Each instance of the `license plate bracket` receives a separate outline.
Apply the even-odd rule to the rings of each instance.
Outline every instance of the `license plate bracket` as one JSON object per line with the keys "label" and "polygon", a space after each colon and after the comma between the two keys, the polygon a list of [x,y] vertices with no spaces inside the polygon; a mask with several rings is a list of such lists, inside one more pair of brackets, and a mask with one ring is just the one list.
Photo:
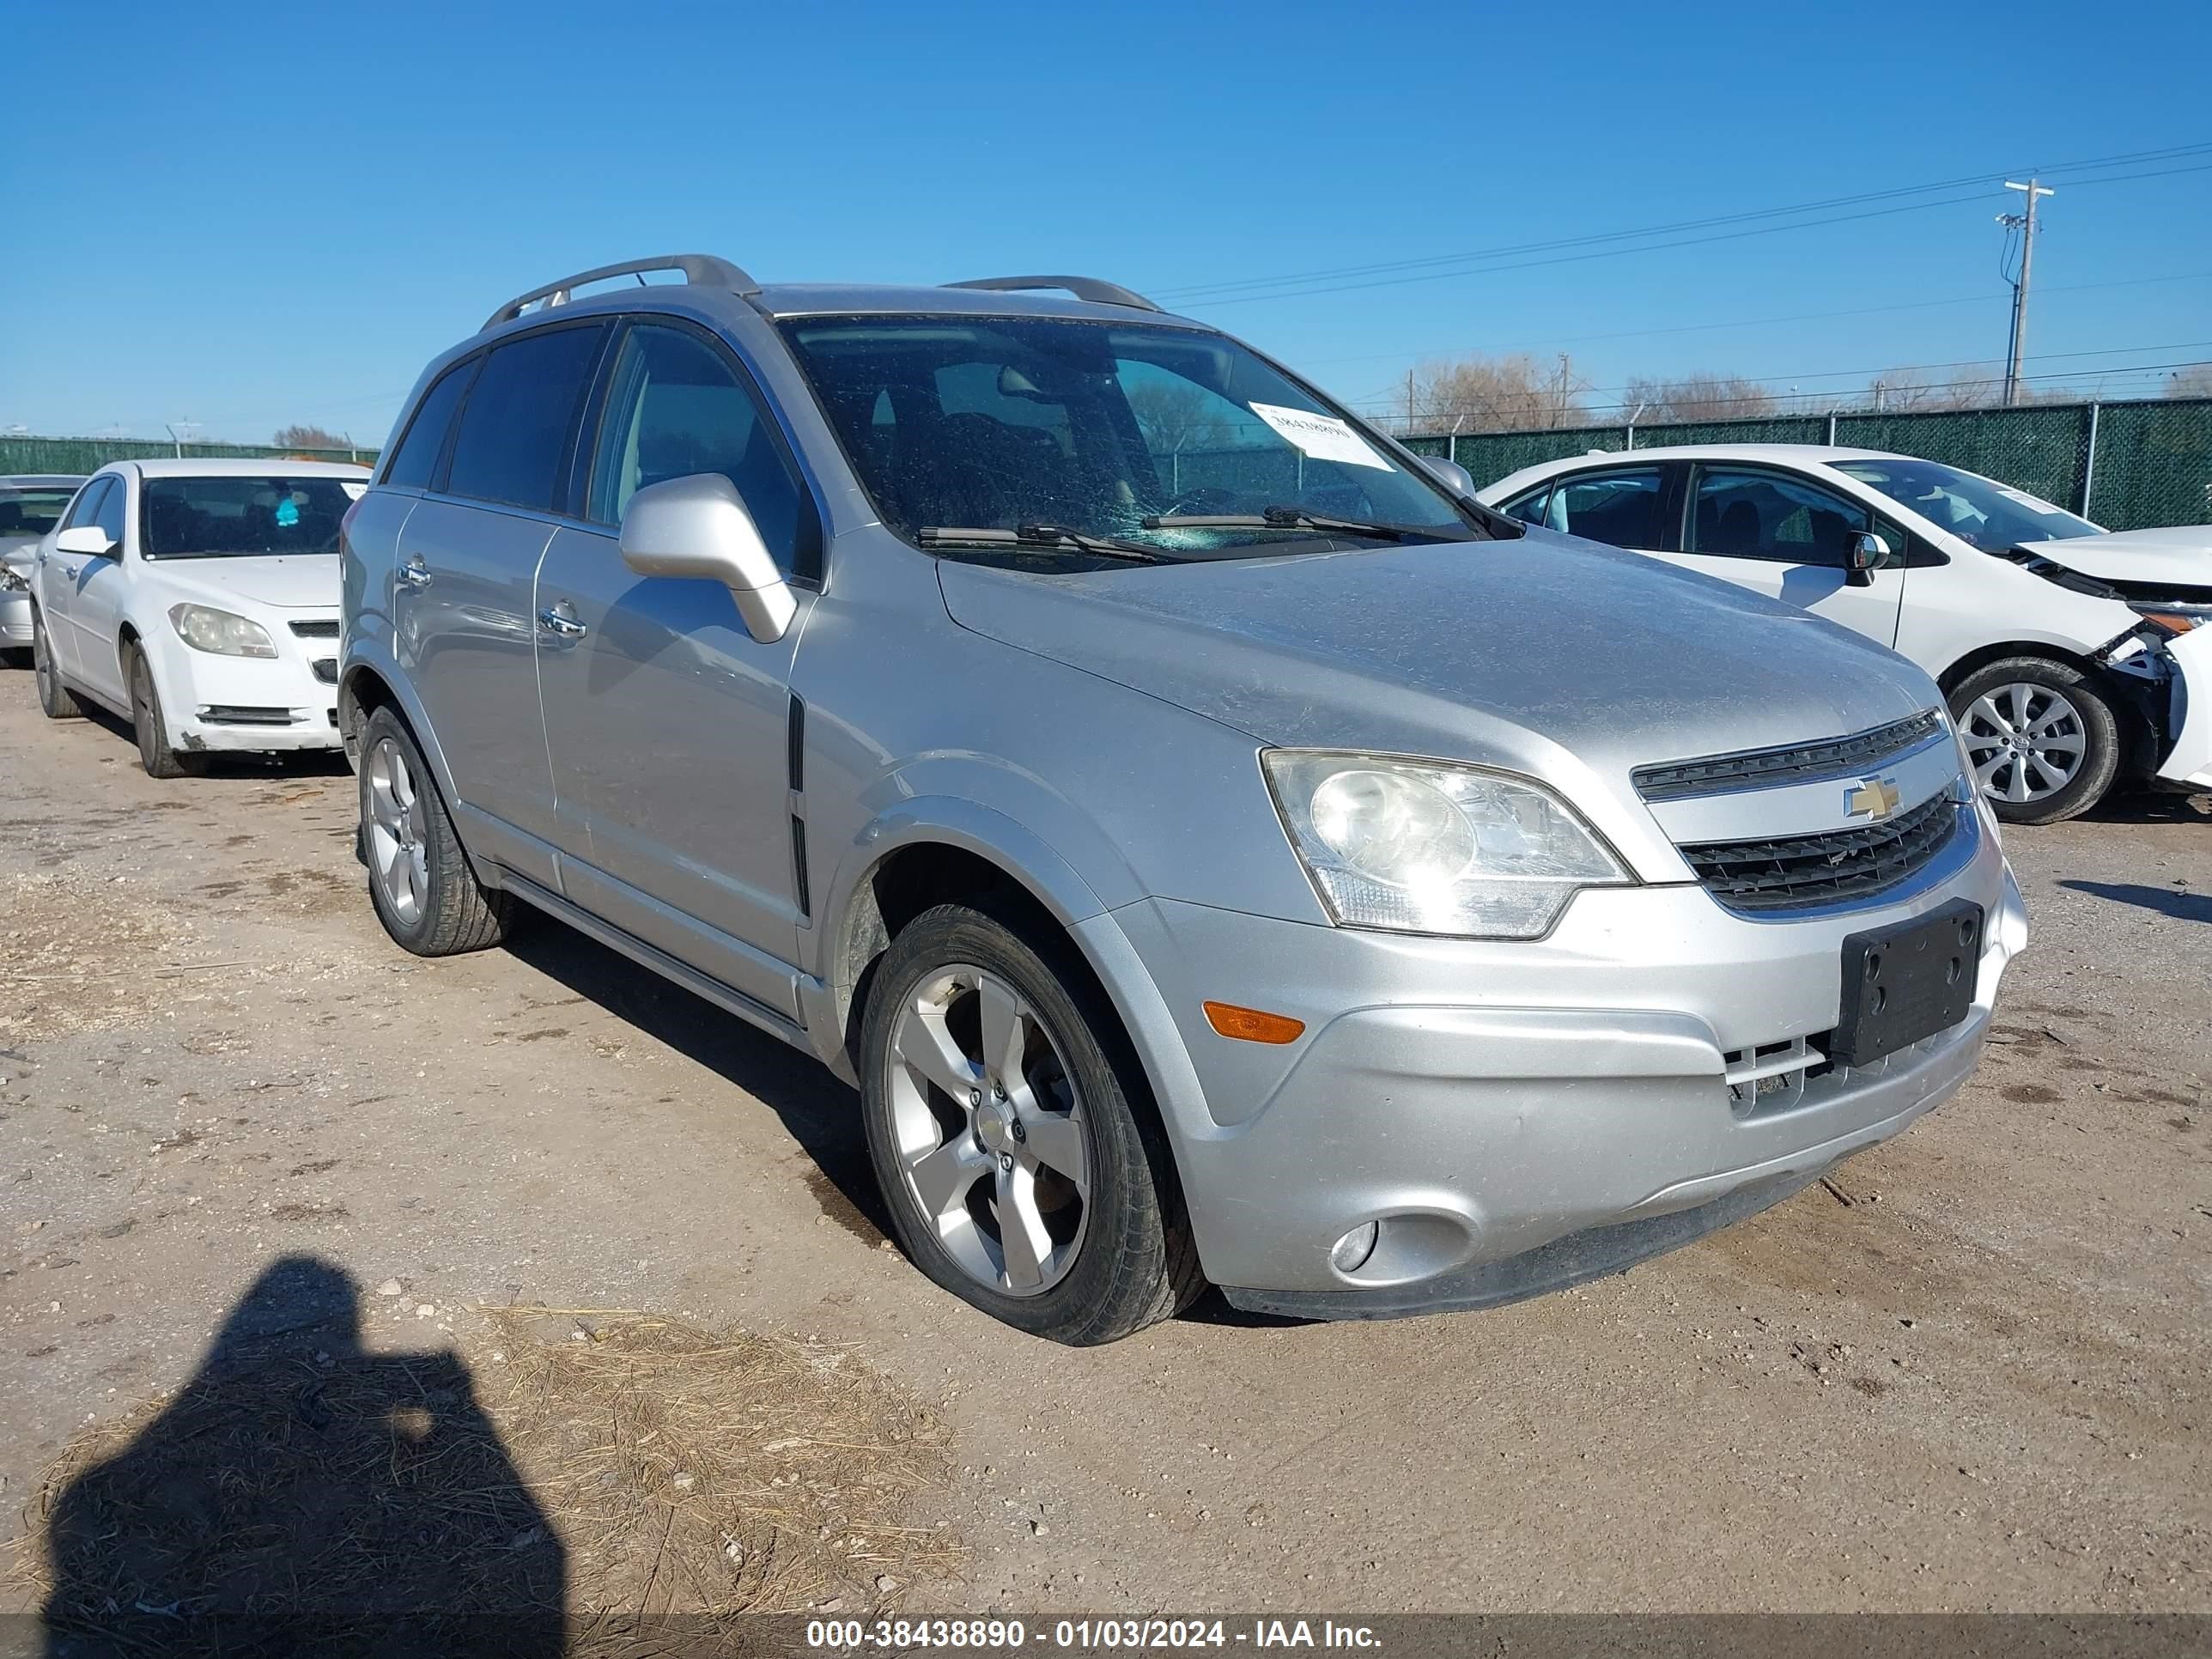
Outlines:
{"label": "license plate bracket", "polygon": [[1961,898],[1905,923],[1849,935],[1842,944],[1839,1018],[1830,1044],[1829,1060],[1843,1066],[1864,1066],[1960,1023],[1972,1009],[1985,918],[1982,906]]}

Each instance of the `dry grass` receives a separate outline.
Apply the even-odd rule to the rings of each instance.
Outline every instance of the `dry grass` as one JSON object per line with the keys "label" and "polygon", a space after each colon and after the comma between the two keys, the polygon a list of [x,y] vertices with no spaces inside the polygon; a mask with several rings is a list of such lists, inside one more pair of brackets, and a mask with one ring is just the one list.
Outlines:
{"label": "dry grass", "polygon": [[[505,1309],[489,1311],[469,1364],[453,1353],[376,1355],[295,1332],[216,1357],[179,1394],[76,1439],[47,1474],[27,1513],[14,1576],[58,1625],[99,1627],[110,1640],[170,1651],[240,1651],[235,1621],[312,1621],[319,1647],[349,1650],[400,1620],[460,1632],[494,1625],[517,1651],[539,1638],[586,1655],[641,1650],[672,1616],[691,1638],[735,1635],[739,1614],[802,1611],[832,1601],[854,1613],[896,1600],[906,1584],[957,1573],[962,1555],[949,1530],[920,1515],[945,1477],[942,1429],[931,1413],[843,1349],[625,1312]],[[230,1616],[230,1632],[187,1621]]]}
{"label": "dry grass", "polygon": [[919,1498],[945,1480],[944,1433],[936,1418],[842,1347],[697,1327],[628,1312],[500,1310],[487,1314],[503,1338],[505,1395],[495,1409],[520,1465],[568,1544],[572,1605],[584,1620],[603,1613],[798,1612],[834,1598],[853,1610],[883,1601],[877,1581],[946,1577],[962,1557],[945,1528],[915,1523]]}

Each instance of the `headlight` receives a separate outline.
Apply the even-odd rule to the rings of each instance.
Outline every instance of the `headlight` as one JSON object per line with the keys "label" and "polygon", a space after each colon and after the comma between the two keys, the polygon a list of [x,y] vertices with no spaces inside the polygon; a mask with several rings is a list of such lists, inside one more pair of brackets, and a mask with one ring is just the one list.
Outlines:
{"label": "headlight", "polygon": [[210,653],[238,657],[273,658],[277,654],[266,631],[258,623],[246,617],[217,609],[190,604],[178,604],[167,612],[178,635],[192,647]]}
{"label": "headlight", "polygon": [[1548,931],[1576,890],[1587,886],[1629,884],[1634,878],[1575,813],[1546,789],[1532,781],[1451,763],[1316,751],[1270,750],[1262,757],[1271,787],[1291,837],[1334,921],[1344,926],[1492,939],[1534,939]]}
{"label": "headlight", "polygon": [[2135,605],[2130,607],[2162,632],[2170,635],[2176,635],[2212,624],[2212,608],[2187,605]]}
{"label": "headlight", "polygon": [[24,573],[10,566],[0,566],[0,592],[26,591],[29,584]]}

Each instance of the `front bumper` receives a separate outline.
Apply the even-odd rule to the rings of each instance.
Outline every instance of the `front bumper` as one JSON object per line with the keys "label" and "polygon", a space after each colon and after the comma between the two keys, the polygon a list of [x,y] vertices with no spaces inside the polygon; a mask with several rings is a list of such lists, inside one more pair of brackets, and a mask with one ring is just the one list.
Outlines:
{"label": "front bumper", "polygon": [[2157,778],[2164,783],[2185,788],[2212,788],[2212,627],[2201,627],[2167,641],[2165,649],[2175,665],[2169,689],[2171,744],[2157,770]]}
{"label": "front bumper", "polygon": [[[1693,884],[1590,890],[1579,896],[1549,939],[1527,945],[1428,939],[1285,922],[1167,901],[1142,901],[1081,926],[1118,927],[1159,990],[1197,1090],[1160,1091],[1207,1276],[1240,1306],[1333,1316],[1403,1314],[1507,1301],[1612,1271],[1779,1200],[1841,1158],[1895,1133],[1960,1087],[1978,1060],[2002,972],[2026,939],[2026,912],[1982,808],[1965,808],[1954,843],[1906,890],[1862,908],[1784,920],[1737,916]],[[1913,918],[1962,896],[1983,905],[1987,922],[1972,1009],[1962,1024],[1864,1067],[1814,1068],[1768,1093],[1743,1081],[1763,1047],[1821,1037],[1839,1018],[1841,945],[1848,934]],[[1304,1018],[1307,1035],[1278,1048],[1214,1035],[1200,1010],[1208,997]],[[1373,1255],[1350,1274],[1330,1265],[1334,1243],[1370,1220],[1382,1223]],[[1156,1054],[1164,1033],[1139,1039]]]}
{"label": "front bumper", "polygon": [[[172,748],[181,751],[223,752],[321,750],[340,747],[335,681],[337,641],[329,641],[327,659],[307,655],[288,639],[280,643],[276,659],[222,657],[176,644],[169,649],[162,698]],[[328,659],[331,681],[319,678],[314,664]]]}
{"label": "front bumper", "polygon": [[29,648],[33,641],[32,610],[29,593],[23,590],[0,591],[0,648]]}

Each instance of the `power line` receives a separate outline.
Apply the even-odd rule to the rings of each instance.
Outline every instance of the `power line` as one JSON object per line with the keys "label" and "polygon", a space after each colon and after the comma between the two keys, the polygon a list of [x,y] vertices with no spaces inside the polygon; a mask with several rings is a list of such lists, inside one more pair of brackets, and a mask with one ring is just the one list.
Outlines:
{"label": "power line", "polygon": [[[1285,276],[1218,285],[1214,293],[1194,296],[1190,290],[1158,289],[1159,295],[1179,304],[1205,309],[1498,273],[1710,244],[1950,207],[1997,198],[2002,191],[1987,186],[1974,192],[1779,224],[1771,224],[1627,246],[1601,246],[1547,258],[1370,277],[1366,280],[1302,286],[1309,278]],[[1603,241],[1628,240],[1660,233],[1645,230],[1609,233],[1549,243],[1535,243],[1449,257],[1455,263],[1498,258],[1515,253]],[[2186,167],[2153,170],[2069,181],[2073,188],[2212,170],[2212,161]],[[1812,210],[1808,207],[1768,210],[1763,216],[1734,216],[1702,222],[1726,223],[1753,216],[1780,216]],[[1874,192],[1860,200],[1910,192]],[[1370,268],[1385,272],[1401,267],[1387,265]],[[2185,153],[2212,151],[2209,144]],[[1360,268],[1346,267],[1343,274],[1356,274]],[[1276,292],[1242,291],[1272,287]]]}
{"label": "power line", "polygon": [[[1672,325],[1646,330],[1616,331],[1567,337],[1552,337],[1504,344],[1415,349],[1344,356],[1299,359],[1302,367],[1455,355],[1479,351],[1509,351],[1594,342],[1638,338],[1887,313],[1967,304],[1982,304],[1998,295],[1976,295],[1948,299],[1769,317]],[[2052,286],[2037,290],[2042,295],[2212,278],[2212,270],[2168,276]]]}
{"label": "power line", "polygon": [[[1327,268],[1282,276],[1151,289],[1157,297],[1182,298],[1350,276],[1362,276],[1589,245],[1599,242],[1663,234],[1815,211],[1975,185],[1990,185],[1997,175],[1984,173],[1921,185],[1863,192],[1788,206],[1756,210],[1625,230],[1600,233],[1446,255]],[[2180,158],[2212,152],[2212,143],[2201,143],[2045,165],[2039,170],[2051,173]]]}

